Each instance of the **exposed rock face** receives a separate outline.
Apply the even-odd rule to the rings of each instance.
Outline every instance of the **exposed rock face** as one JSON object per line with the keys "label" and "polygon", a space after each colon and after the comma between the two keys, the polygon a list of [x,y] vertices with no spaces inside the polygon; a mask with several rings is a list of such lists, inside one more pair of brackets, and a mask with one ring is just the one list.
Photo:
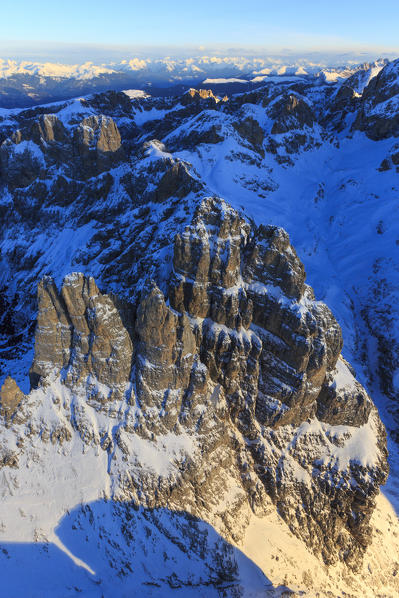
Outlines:
{"label": "exposed rock face", "polygon": [[199,102],[202,100],[207,100],[210,105],[217,103],[219,100],[216,98],[211,90],[202,89],[196,90],[198,89],[191,88],[186,92],[182,98],[181,103],[184,105],[188,105],[194,102]]}
{"label": "exposed rock face", "polygon": [[[360,384],[356,381],[348,368],[344,362],[340,360],[337,365],[338,375],[344,376],[344,383],[340,385],[335,378],[328,374],[318,397],[317,418],[321,421],[325,421],[331,424],[338,425],[356,425],[363,424],[368,421],[373,405],[371,401]],[[350,381],[348,385],[348,378]]]}
{"label": "exposed rock face", "polygon": [[[304,285],[305,274],[303,267],[289,243],[288,236],[283,230],[272,227],[262,227],[254,232],[234,211],[225,213],[211,200],[203,205],[192,226],[176,239],[174,261],[176,280],[170,291],[172,307],[181,312],[187,311],[190,316],[204,318],[204,346],[202,350],[207,365],[219,381],[227,380],[233,391],[241,395],[239,403],[246,403],[243,395],[244,379],[248,383],[254,411],[262,424],[272,425],[304,421],[307,416],[313,416],[316,409],[316,400],[328,370],[333,369],[342,347],[340,328],[326,306],[313,301],[310,289]],[[224,330],[216,325],[227,326],[231,331]]]}
{"label": "exposed rock face", "polygon": [[272,106],[271,115],[275,120],[272,130],[272,134],[280,134],[285,133],[293,129],[301,129],[306,125],[310,127],[312,126],[315,119],[311,109],[307,103],[294,95],[291,95],[287,98],[282,98]]}
{"label": "exposed rock face", "polygon": [[244,120],[236,125],[236,129],[241,136],[249,141],[253,146],[257,147],[262,146],[265,137],[265,133],[262,129],[257,121],[250,117],[248,117]]}
{"label": "exposed rock face", "polygon": [[39,177],[44,177],[45,169],[55,165],[64,167],[68,175],[83,180],[97,175],[111,168],[121,162],[125,157],[118,128],[112,118],[101,115],[90,116],[84,119],[72,132],[65,127],[60,119],[54,114],[41,114],[38,119],[32,122],[22,123],[22,128],[18,130],[2,143],[0,147],[0,171],[3,181],[11,188],[26,187]]}
{"label": "exposed rock face", "polygon": [[399,143],[395,143],[390,149],[387,156],[383,159],[378,169],[378,170],[382,172],[387,171],[395,168],[398,173],[399,171]]}
{"label": "exposed rock face", "polygon": [[[217,496],[226,472],[241,488],[235,508],[248,504],[261,514],[268,494],[293,532],[329,564],[342,560],[356,570],[369,540],[369,522],[376,494],[387,473],[384,429],[370,400],[339,357],[342,346],[341,330],[326,305],[315,301],[311,290],[305,283],[305,272],[284,230],[274,227],[253,228],[222,200],[208,198],[199,205],[191,225],[175,237],[173,273],[163,292],[153,282],[145,287],[136,310],[119,309],[118,300],[100,293],[93,279],[77,273],[67,276],[59,293],[51,279],[44,279],[39,286],[39,308],[34,360],[30,377],[39,390],[31,392],[27,405],[32,404],[36,395],[59,381],[74,394],[70,409],[64,398],[65,417],[53,428],[46,429],[45,437],[66,442],[76,431],[85,443],[102,446],[112,457],[109,473],[120,496],[147,506],[184,509],[201,518],[209,517],[209,496]],[[177,443],[189,438],[179,461],[179,473],[162,480],[137,469],[137,442],[152,442],[173,435]],[[345,447],[352,442],[361,444],[372,456],[361,461]],[[243,532],[224,517],[224,533],[238,539]],[[102,410],[114,419],[113,432],[96,422]]]}
{"label": "exposed rock face", "polygon": [[82,99],[82,104],[94,107],[97,112],[103,114],[107,114],[111,111],[115,114],[123,116],[132,114],[131,113],[132,102],[128,95],[123,92],[119,92],[112,90],[106,92],[97,94],[87,99]]}
{"label": "exposed rock face", "polygon": [[[209,374],[201,362],[195,337],[187,315],[174,312],[166,305],[164,296],[158,288],[154,287],[143,299],[138,308],[136,326],[138,341],[136,359],[136,384],[137,398],[145,418],[145,427],[152,432],[165,433],[181,425],[190,430],[194,428],[203,435],[213,419],[212,414],[214,410],[211,399],[215,387],[209,378]],[[223,411],[225,401],[221,400],[217,410]]]}
{"label": "exposed rock face", "polygon": [[19,388],[14,379],[8,376],[5,380],[0,390],[0,415],[5,418],[6,425],[10,425],[13,419],[18,413],[18,409],[25,396]]}
{"label": "exposed rock face", "polygon": [[33,123],[31,130],[31,134],[32,140],[38,145],[42,145],[43,149],[49,144],[53,144],[58,143],[62,144],[67,142],[68,138],[67,130],[63,124],[55,114],[46,114],[40,115],[39,119]]}
{"label": "exposed rock face", "polygon": [[172,134],[172,140],[169,141],[169,145],[172,149],[176,149],[180,143],[182,148],[195,148],[202,144],[210,144],[214,145],[223,142],[222,129],[219,123],[214,124],[211,118],[210,121],[206,116],[202,117],[202,114],[197,120],[193,128],[183,135],[176,139],[176,136]]}
{"label": "exposed rock face", "polygon": [[185,164],[181,162],[172,163],[171,161],[170,168],[165,173],[160,180],[153,197],[156,203],[161,203],[172,196],[180,198],[186,197],[190,191],[197,191],[201,188],[201,184],[190,175]]}
{"label": "exposed rock face", "polygon": [[4,141],[0,147],[0,171],[2,179],[12,189],[16,187],[24,187],[28,186],[39,176],[45,166],[43,156],[38,147],[31,141],[23,140],[21,131],[18,130],[11,138]]}
{"label": "exposed rock face", "polygon": [[372,78],[370,82],[364,91],[360,110],[353,125],[353,129],[364,131],[372,139],[379,140],[399,135],[399,117],[397,109],[398,105],[397,100],[399,92],[399,59],[389,64],[382,69],[376,77]]}
{"label": "exposed rock face", "polygon": [[[110,297],[100,293],[93,279],[79,274],[71,274],[65,279],[60,294],[52,279],[46,278],[41,281],[38,290],[38,303],[39,309],[36,333],[35,356],[30,372],[31,381],[34,386],[52,376],[62,376],[66,384],[71,387],[87,384],[88,397],[102,402],[123,395],[130,377],[133,346],[129,334],[123,325],[119,313]],[[102,387],[91,386],[92,376]]]}
{"label": "exposed rock face", "polygon": [[[292,529],[321,552],[327,562],[332,562],[343,547],[351,546],[346,562],[354,564],[368,534],[367,522],[372,511],[373,493],[369,485],[355,501],[340,489],[336,475],[328,482],[322,467],[312,490],[305,486],[286,484],[284,470],[294,465],[278,462],[281,457],[265,456],[265,443],[279,447],[286,437],[288,424],[312,429],[306,423],[319,411],[322,420],[334,425],[362,426],[368,422],[371,404],[360,385],[347,392],[335,386],[328,396],[326,379],[333,377],[336,363],[342,347],[341,331],[331,313],[325,305],[315,302],[311,291],[304,283],[304,271],[284,231],[269,226],[252,232],[246,223],[235,213],[209,199],[202,205],[191,227],[176,239],[174,261],[176,278],[171,285],[171,306],[195,319],[196,338],[200,341],[200,354],[213,380],[224,388],[231,419],[250,444],[251,461],[266,490],[273,498]],[[339,505],[313,523],[308,518],[306,535],[290,504],[295,493],[307,513],[323,512],[327,501]],[[373,473],[373,484],[380,484],[386,477],[386,465],[382,474],[377,467]],[[384,433],[381,424],[377,424],[381,455],[384,460]],[[323,442],[320,428],[311,432],[312,443]],[[354,466],[351,474],[360,481],[363,473]],[[321,542],[315,528],[322,528],[325,540]],[[297,460],[300,452],[294,450],[291,457]],[[271,432],[272,427],[281,430],[277,435]]]}
{"label": "exposed rock face", "polygon": [[120,161],[123,154],[121,146],[121,139],[118,128],[112,118],[103,116],[92,116],[83,120],[81,124],[74,130],[74,149],[81,162],[81,172],[83,178],[89,178],[112,167]]}
{"label": "exposed rock face", "polygon": [[370,82],[378,75],[378,71],[388,64],[388,60],[380,60],[372,64],[364,63],[359,70],[339,84],[337,89],[332,92],[330,102],[322,116],[322,122],[337,131],[342,131],[348,123],[348,116],[361,110],[365,90]]}

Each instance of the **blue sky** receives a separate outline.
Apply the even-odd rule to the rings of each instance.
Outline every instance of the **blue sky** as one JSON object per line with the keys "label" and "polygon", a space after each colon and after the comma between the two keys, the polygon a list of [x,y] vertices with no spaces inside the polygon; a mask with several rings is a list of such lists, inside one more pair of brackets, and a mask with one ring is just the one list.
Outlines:
{"label": "blue sky", "polygon": [[319,49],[345,49],[364,48],[399,49],[399,0],[279,0],[179,0],[69,0],[58,3],[53,0],[9,0],[1,3],[0,46],[14,48],[13,41],[26,46],[51,42],[82,44],[152,46],[156,45],[195,46],[221,44],[239,46],[261,46],[266,48]]}

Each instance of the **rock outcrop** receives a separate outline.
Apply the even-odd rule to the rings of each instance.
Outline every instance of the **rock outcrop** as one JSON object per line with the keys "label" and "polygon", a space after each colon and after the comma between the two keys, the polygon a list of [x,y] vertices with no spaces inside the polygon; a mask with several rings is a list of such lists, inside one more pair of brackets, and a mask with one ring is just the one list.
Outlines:
{"label": "rock outcrop", "polygon": [[248,117],[236,125],[236,129],[241,136],[252,144],[256,148],[261,148],[265,137],[265,133],[256,120],[250,117]]}
{"label": "rock outcrop", "polygon": [[[76,432],[85,443],[99,445],[111,455],[109,470],[117,496],[149,506],[188,510],[197,517],[209,518],[208,496],[220,501],[218,486],[227,473],[241,487],[237,509],[248,503],[255,512],[262,512],[268,495],[292,531],[329,564],[341,560],[355,570],[370,539],[368,526],[377,492],[387,475],[385,435],[374,406],[340,357],[342,333],[328,307],[313,298],[312,290],[305,283],[305,271],[284,230],[271,226],[253,227],[222,200],[207,197],[198,207],[191,224],[175,237],[172,275],[161,291],[154,281],[143,288],[137,307],[123,307],[117,298],[100,293],[93,279],[78,273],[66,276],[60,292],[48,277],[39,284],[39,306],[34,359],[30,374],[33,386],[25,411],[38,393],[53,393],[54,384],[60,384],[72,393],[71,405],[64,399],[66,414],[54,428],[47,428],[43,436],[66,442]],[[172,437],[182,444],[178,473],[155,476],[137,470],[139,444]],[[242,532],[226,520],[224,534],[239,538]],[[11,400],[13,410],[18,409],[19,396]],[[351,455],[350,444],[362,447]],[[114,422],[104,426],[104,415]]]}
{"label": "rock outcrop", "polygon": [[200,101],[205,101],[210,107],[217,103],[220,99],[216,98],[211,90],[203,89],[198,89],[190,88],[182,97],[181,102],[183,106],[189,105],[194,102],[195,103],[202,102]]}
{"label": "rock outcrop", "polygon": [[313,301],[311,291],[304,283],[305,275],[303,267],[290,244],[286,231],[273,227],[262,227],[254,231],[233,211],[223,212],[212,199],[203,204],[192,226],[176,238],[174,258],[175,284],[170,288],[171,305],[180,312],[187,312],[192,317],[204,319],[204,346],[202,350],[206,364],[219,382],[226,380],[231,387],[232,395],[240,395],[239,404],[245,404],[244,381],[249,385],[253,411],[263,425],[299,423],[316,412],[316,400],[327,372],[333,370],[342,346],[341,332],[338,325],[326,306]]}
{"label": "rock outcrop", "polygon": [[41,114],[37,120],[20,123],[21,127],[0,144],[0,173],[3,183],[7,184],[11,189],[27,187],[38,178],[44,178],[46,171],[53,166],[60,167],[66,171],[67,175],[78,179],[85,180],[106,171],[120,163],[126,158],[121,143],[121,138],[118,128],[112,118],[102,115],[95,115],[87,117],[71,130],[65,127],[56,114]]}
{"label": "rock outcrop", "polygon": [[89,178],[113,167],[123,158],[124,153],[121,146],[121,138],[118,128],[112,118],[101,115],[102,116],[91,116],[83,120],[75,130],[74,133],[73,144],[74,152],[79,161],[81,176],[83,178]]}
{"label": "rock outcrop", "polygon": [[44,172],[45,163],[43,155],[38,146],[30,140],[24,140],[21,131],[17,130],[11,137],[3,142],[0,147],[0,174],[2,181],[12,189],[19,187],[27,187]]}
{"label": "rock outcrop", "polygon": [[272,129],[272,134],[279,134],[286,133],[291,130],[302,129],[305,125],[309,127],[313,125],[315,118],[309,105],[302,99],[294,95],[289,95],[288,98],[283,97],[274,102],[270,110],[271,117],[275,120]]}
{"label": "rock outcrop", "polygon": [[17,421],[21,421],[18,417],[22,401],[23,401],[25,396],[20,389],[13,378],[12,379],[9,375],[5,380],[0,390],[0,415],[4,418],[6,426],[10,426],[16,415],[17,415]]}
{"label": "rock outcrop", "polygon": [[[294,449],[292,463],[265,450],[265,444],[277,447],[287,438],[287,425],[311,430],[310,420],[317,421],[316,414],[327,424],[361,427],[376,417],[375,407],[370,418],[371,403],[362,388],[355,381],[349,390],[327,382],[332,379],[342,346],[341,330],[326,305],[314,301],[311,289],[304,284],[304,270],[284,231],[274,227],[263,227],[254,231],[233,211],[213,200],[203,202],[190,228],[176,238],[174,260],[175,280],[171,282],[170,299],[173,308],[194,318],[194,327],[201,357],[213,381],[223,387],[229,408],[230,417],[249,444],[254,469],[292,529],[321,552],[326,562],[331,563],[344,548],[351,547],[345,557],[348,563],[354,564],[366,541],[368,530],[367,523],[373,508],[373,496],[386,476],[384,433],[381,424],[376,424],[377,441],[382,460],[372,473],[373,482],[352,500],[340,487],[336,473],[327,475],[324,467],[313,462],[313,488],[286,480],[283,471],[290,467],[307,469],[306,457],[298,458],[301,450]],[[307,514],[306,533],[290,504],[295,493]],[[309,437],[315,451],[325,432],[319,422]],[[353,463],[351,475],[360,482],[363,470]],[[324,511],[327,500],[333,505],[328,515]],[[319,510],[323,515],[312,520],[312,514]],[[315,532],[322,528],[324,541]],[[301,443],[292,439],[295,446]]]}
{"label": "rock outcrop", "polygon": [[353,125],[353,130],[360,130],[365,132],[367,136],[374,140],[381,140],[392,136],[397,137],[399,133],[398,98],[399,92],[399,59],[387,65],[380,71],[376,77],[372,78],[363,93],[360,109]]}
{"label": "rock outcrop", "polygon": [[[111,297],[101,294],[92,278],[77,274],[71,274],[65,278],[60,294],[51,278],[42,279],[38,289],[38,318],[37,323],[34,361],[30,371],[31,385],[35,387],[53,376],[61,376],[66,384],[72,388],[81,384],[87,385],[88,399],[102,402],[122,396],[130,377],[133,346],[129,334],[123,325],[118,311]],[[96,382],[93,387],[90,383],[92,376]]]}

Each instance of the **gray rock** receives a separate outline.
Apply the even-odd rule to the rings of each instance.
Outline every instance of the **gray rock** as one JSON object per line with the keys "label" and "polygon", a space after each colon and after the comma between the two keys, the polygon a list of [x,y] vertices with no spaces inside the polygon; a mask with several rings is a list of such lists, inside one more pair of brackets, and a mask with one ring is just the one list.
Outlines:
{"label": "gray rock", "polygon": [[9,426],[16,414],[18,414],[21,404],[25,397],[13,378],[12,379],[9,375],[5,380],[0,390],[0,416],[4,418],[6,426]]}
{"label": "gray rock", "polygon": [[[111,297],[100,293],[93,278],[74,273],[65,278],[60,294],[52,279],[46,278],[38,285],[38,316],[35,345],[35,356],[30,372],[31,384],[36,387],[39,383],[45,383],[47,377],[61,374],[68,386],[87,385],[91,398],[100,402],[123,395],[130,377],[133,347],[132,342]],[[106,389],[91,388],[91,376]]]}

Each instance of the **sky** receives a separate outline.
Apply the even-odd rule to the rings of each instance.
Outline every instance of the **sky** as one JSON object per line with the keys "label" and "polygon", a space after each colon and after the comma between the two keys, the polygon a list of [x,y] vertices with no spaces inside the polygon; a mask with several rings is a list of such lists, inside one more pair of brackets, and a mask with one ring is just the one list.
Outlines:
{"label": "sky", "polygon": [[0,40],[1,55],[29,51],[33,52],[59,44],[73,52],[73,48],[94,45],[108,48],[126,46],[144,47],[165,46],[206,48],[211,45],[253,48],[308,50],[337,50],[370,49],[399,51],[399,0],[283,0],[203,0],[196,2],[188,0],[69,0],[58,4],[52,0],[8,0],[1,3]]}

